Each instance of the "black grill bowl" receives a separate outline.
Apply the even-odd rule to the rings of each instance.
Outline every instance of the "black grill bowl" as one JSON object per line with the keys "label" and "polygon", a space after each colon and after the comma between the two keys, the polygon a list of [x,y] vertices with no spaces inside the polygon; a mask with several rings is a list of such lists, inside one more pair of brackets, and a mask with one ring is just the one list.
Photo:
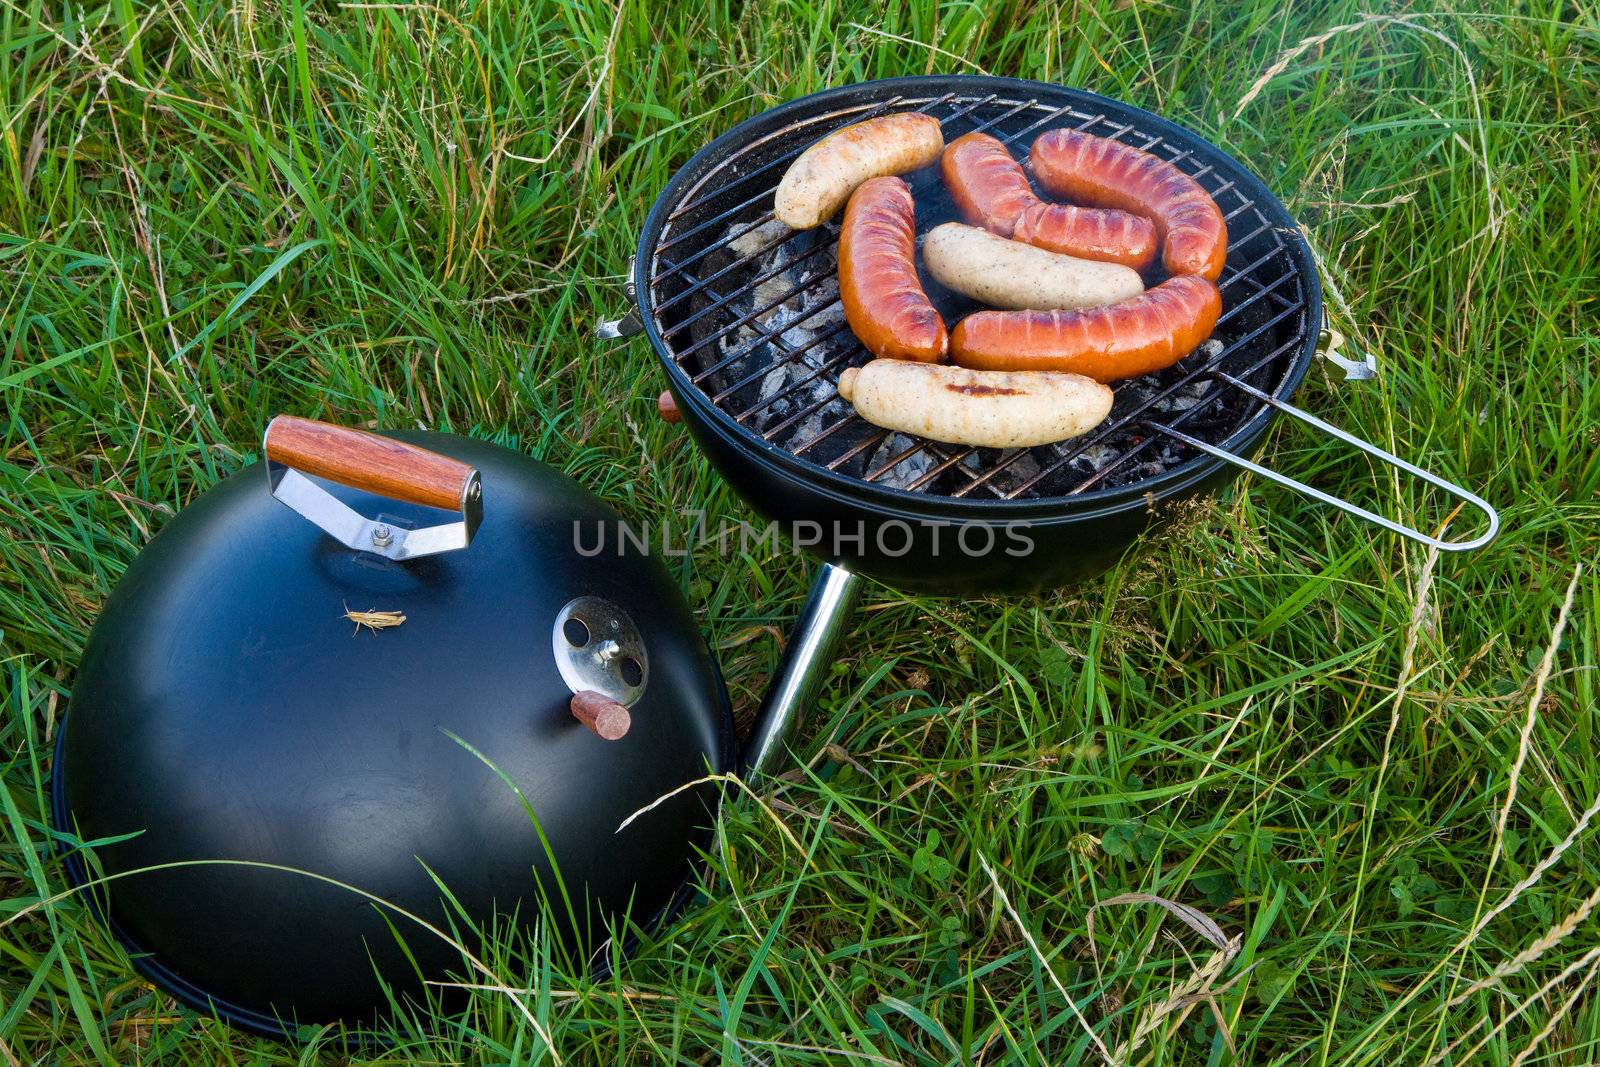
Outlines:
{"label": "black grill bowl", "polygon": [[[1220,489],[1238,468],[1174,441],[1158,427],[1171,425],[1239,456],[1252,453],[1271,424],[1275,410],[1212,375],[1225,372],[1283,400],[1294,392],[1314,356],[1322,316],[1320,288],[1312,257],[1288,211],[1249,170],[1201,138],[1154,114],[1098,95],[1037,82],[972,75],[887,79],[819,92],[755,116],[718,137],[678,171],[658,198],[639,238],[634,281],[643,326],[691,431],[716,468],[756,511],[782,525],[798,545],[826,560],[909,591],[961,595],[1036,591],[1091,577],[1108,567],[1179,501]],[[1171,160],[1213,193],[1228,220],[1231,247],[1221,280],[1225,309],[1211,345],[1162,373],[1115,386],[1118,402],[1106,424],[1075,442],[1027,450],[970,449],[890,436],[864,423],[830,393],[840,370],[871,358],[837,319],[832,281],[837,222],[793,237],[770,228],[771,194],[790,159],[828,131],[879,113],[923,110],[942,119],[947,141],[977,128],[1008,141],[1020,160],[1039,131],[1063,125],[1118,138]],[[919,233],[955,216],[932,168],[909,178],[917,199]],[[930,284],[930,294],[951,324],[973,305]],[[792,315],[780,321],[755,315],[771,303]],[[786,324],[815,327],[797,341]]]}

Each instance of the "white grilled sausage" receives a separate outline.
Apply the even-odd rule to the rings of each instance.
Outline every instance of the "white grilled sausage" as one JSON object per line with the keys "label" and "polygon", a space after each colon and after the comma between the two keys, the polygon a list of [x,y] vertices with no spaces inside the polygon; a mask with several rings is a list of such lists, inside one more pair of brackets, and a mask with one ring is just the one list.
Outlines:
{"label": "white grilled sausage", "polygon": [[930,274],[946,287],[989,305],[1005,309],[1070,310],[1106,305],[1140,295],[1145,290],[1138,272],[1124,265],[1080,259],[995,235],[982,228],[947,222],[930,230],[923,243],[923,260]]}
{"label": "white grilled sausage", "polygon": [[774,212],[778,220],[795,229],[814,228],[837,213],[857,187],[872,178],[903,174],[933,164],[945,148],[939,121],[930,115],[910,112],[887,115],[846,126],[826,136],[806,149],[790,166],[779,183],[774,198]]}
{"label": "white grilled sausage", "polygon": [[946,443],[1002,448],[1023,447],[1060,441],[1083,434],[1103,421],[1112,408],[1113,390],[1086,377],[1072,373],[980,371],[946,365],[878,358],[860,368],[849,368],[840,375],[839,392],[865,420],[878,426]]}

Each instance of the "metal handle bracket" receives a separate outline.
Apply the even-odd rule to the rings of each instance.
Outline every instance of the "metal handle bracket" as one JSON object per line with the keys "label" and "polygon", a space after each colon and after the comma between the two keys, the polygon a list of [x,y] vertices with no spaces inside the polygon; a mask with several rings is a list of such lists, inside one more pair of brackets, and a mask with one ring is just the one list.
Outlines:
{"label": "metal handle bracket", "polygon": [[1350,350],[1361,358],[1352,359],[1340,354],[1339,349],[1346,346],[1348,339],[1333,327],[1324,315],[1322,332],[1327,338],[1319,352],[1325,359],[1339,367],[1343,372],[1345,381],[1363,381],[1375,379],[1378,375],[1378,363],[1372,352],[1362,352],[1349,345]]}
{"label": "metal handle bracket", "polygon": [[272,496],[295,511],[346,547],[398,561],[467,548],[480,523],[482,515],[482,494],[481,479],[477,471],[472,472],[463,492],[460,520],[416,529],[407,529],[362,515],[296,469],[267,457],[266,462]]}
{"label": "metal handle bracket", "polygon": [[1226,373],[1216,372],[1213,376],[1282,412],[1417,478],[1480,510],[1487,518],[1487,530],[1467,541],[1445,541],[1404,525],[1227,451],[1166,424],[1152,423],[1152,428],[1188,445],[1276,483],[1287,487],[1413,540],[1441,551],[1461,552],[1480,548],[1492,541],[1500,527],[1500,518],[1496,510],[1480,497],[1457,485],[1412,464],[1303,410]]}
{"label": "metal handle bracket", "polygon": [[635,273],[637,256],[630,256],[624,287],[625,295],[633,306],[622,318],[604,321],[598,326],[596,333],[599,340],[627,339],[637,335],[645,329],[637,307]]}
{"label": "metal handle bracket", "polygon": [[631,338],[644,331],[643,323],[636,309],[632,309],[621,319],[602,321],[596,329],[596,337],[601,340],[611,340]]}

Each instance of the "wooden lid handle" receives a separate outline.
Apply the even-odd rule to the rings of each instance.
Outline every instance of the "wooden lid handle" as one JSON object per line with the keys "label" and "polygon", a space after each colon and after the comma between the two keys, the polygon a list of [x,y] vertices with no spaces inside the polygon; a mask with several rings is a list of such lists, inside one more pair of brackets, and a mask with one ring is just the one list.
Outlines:
{"label": "wooden lid handle", "polygon": [[415,504],[457,511],[462,510],[469,485],[475,483],[473,466],[416,446],[360,430],[282,414],[271,421],[264,435],[264,452],[269,459],[308,474],[325,478],[350,487]]}
{"label": "wooden lid handle", "polygon": [[631,726],[631,715],[625,706],[595,691],[585,690],[577,693],[572,697],[569,705],[572,715],[601,738],[607,740],[618,740],[626,734]]}

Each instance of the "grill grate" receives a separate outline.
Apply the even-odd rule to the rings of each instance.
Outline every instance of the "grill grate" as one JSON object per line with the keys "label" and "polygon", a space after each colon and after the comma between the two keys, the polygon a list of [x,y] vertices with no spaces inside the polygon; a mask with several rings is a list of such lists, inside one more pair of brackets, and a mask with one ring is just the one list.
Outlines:
{"label": "grill grate", "polygon": [[[1220,444],[1246,424],[1264,405],[1252,390],[1235,387],[1236,380],[1270,394],[1290,370],[1309,329],[1307,295],[1285,235],[1237,183],[1177,140],[1083,107],[1070,99],[948,93],[923,97],[898,96],[812,115],[738,145],[707,167],[670,211],[647,263],[650,313],[667,349],[694,385],[744,429],[818,467],[909,491],[955,497],[1044,499],[1128,485],[1171,469],[1199,454],[1185,439]],[[1109,419],[1089,434],[1061,444],[1008,451],[945,445],[880,429],[865,422],[835,392],[839,372],[871,358],[844,323],[837,290],[837,219],[813,231],[793,232],[772,220],[772,194],[787,165],[817,138],[842,125],[902,109],[923,111],[940,119],[947,141],[975,129],[990,132],[1023,158],[1034,135],[1060,125],[1119,139],[1169,160],[1197,179],[1218,202],[1230,228],[1229,259],[1219,283],[1225,308],[1210,342],[1173,368],[1114,386],[1118,398]],[[957,216],[934,168],[908,177],[917,203],[919,233]],[[951,324],[978,306],[927,281],[930,296]]]}

